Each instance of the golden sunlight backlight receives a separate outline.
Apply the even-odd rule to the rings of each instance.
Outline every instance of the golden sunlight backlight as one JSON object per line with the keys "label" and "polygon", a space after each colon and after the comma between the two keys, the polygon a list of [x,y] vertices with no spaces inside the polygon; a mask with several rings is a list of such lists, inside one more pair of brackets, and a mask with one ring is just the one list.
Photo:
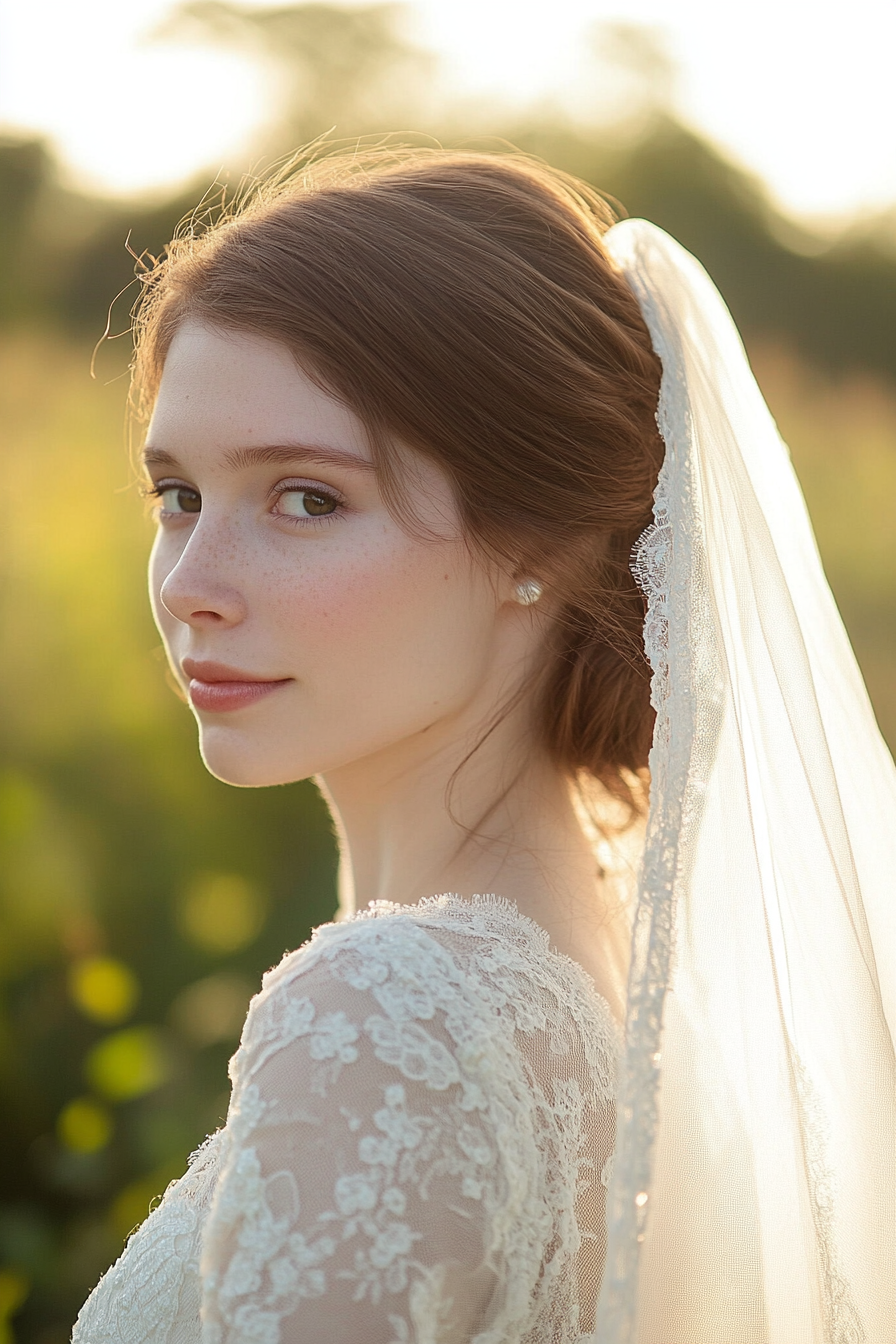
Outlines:
{"label": "golden sunlight backlight", "polygon": [[[765,179],[782,206],[798,214],[830,215],[882,207],[896,202],[896,83],[891,74],[896,40],[896,4],[891,0],[854,0],[847,6],[827,0],[757,0],[734,6],[714,0],[428,0],[417,0],[406,13],[407,34],[440,56],[447,91],[469,98],[498,98],[518,104],[550,98],[581,119],[595,116],[588,33],[601,21],[645,24],[657,28],[678,70],[673,106],[681,117]],[[173,7],[170,0],[55,0],[9,0],[0,13],[0,125],[47,134],[81,186],[122,194],[173,184],[247,149],[274,111],[263,70],[235,52],[159,37],[158,29]],[[271,0],[243,0],[247,7]]]}

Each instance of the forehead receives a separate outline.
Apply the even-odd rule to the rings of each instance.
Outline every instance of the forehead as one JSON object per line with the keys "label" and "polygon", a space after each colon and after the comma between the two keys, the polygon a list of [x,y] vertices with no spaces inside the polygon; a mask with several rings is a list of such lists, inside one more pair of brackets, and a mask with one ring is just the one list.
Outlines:
{"label": "forehead", "polygon": [[371,451],[364,425],[349,407],[314,382],[283,343],[252,333],[222,331],[188,320],[177,330],[167,355],[147,437],[152,446],[167,449],[208,439],[224,449],[294,442],[329,443],[370,462]]}
{"label": "forehead", "polygon": [[[377,494],[372,450],[364,424],[347,405],[318,385],[302,368],[290,350],[281,342],[250,333],[223,331],[190,320],[177,329],[166,359],[144,451],[147,464],[224,469],[228,472],[263,463],[298,468],[302,463],[312,475],[325,466],[352,467],[356,481],[367,477]],[[457,538],[462,531],[453,489],[447,473],[428,457],[397,442],[389,445],[399,483],[389,511],[413,531],[422,525],[422,535],[440,539]]]}

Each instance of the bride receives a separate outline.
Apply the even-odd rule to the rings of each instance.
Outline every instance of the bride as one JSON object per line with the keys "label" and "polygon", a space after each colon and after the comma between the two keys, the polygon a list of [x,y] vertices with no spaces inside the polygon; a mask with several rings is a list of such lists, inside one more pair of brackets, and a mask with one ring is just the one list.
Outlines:
{"label": "bride", "polygon": [[136,401],[149,420],[143,457],[159,523],[151,564],[152,605],[174,674],[191,701],[205,764],[222,781],[255,788],[315,776],[328,799],[341,845],[340,917],[269,973],[246,1018],[226,1125],[203,1145],[87,1301],[74,1331],[77,1344],[462,1344],[882,1344],[896,1337],[896,1115],[892,1035],[896,1021],[896,780],[823,576],[797,484],[724,307],[704,273],[671,239],[643,221],[618,222],[585,185],[521,157],[413,152],[329,159],[266,188],[215,227],[178,238],[149,277],[137,320]]}

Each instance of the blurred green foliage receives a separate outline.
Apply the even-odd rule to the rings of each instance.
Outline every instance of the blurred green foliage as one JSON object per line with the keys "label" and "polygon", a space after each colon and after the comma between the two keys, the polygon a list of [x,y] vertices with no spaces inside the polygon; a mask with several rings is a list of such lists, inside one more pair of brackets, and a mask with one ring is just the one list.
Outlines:
{"label": "blurred green foliage", "polygon": [[[150,529],[134,487],[125,447],[126,338],[100,349],[97,379],[89,377],[90,353],[114,299],[112,333],[123,328],[133,294],[134,253],[160,252],[178,220],[203,195],[207,181],[172,200],[125,204],[90,198],[63,187],[48,151],[37,142],[0,141],[0,407],[4,468],[0,483],[0,1068],[0,1340],[61,1344],[86,1293],[191,1151],[222,1119],[227,1103],[226,1061],[262,972],[334,909],[334,849],[323,805],[310,784],[259,791],[231,790],[208,777],[198,759],[191,716],[171,693],[142,589]],[[706,263],[742,325],[762,385],[797,461],[828,571],[886,734],[896,744],[896,572],[891,515],[896,489],[896,250],[883,228],[856,230],[829,244],[777,215],[759,186],[665,113],[661,98],[626,137],[590,132],[555,116],[495,118],[478,126],[587,179],[672,232]],[[469,140],[469,113],[411,114],[430,71],[429,58],[404,42],[394,8],[252,8],[204,0],[185,7],[176,22],[209,39],[240,43],[284,77],[283,124],[269,144],[271,155],[335,127],[341,137],[412,123],[449,144]]]}
{"label": "blurred green foliage", "polygon": [[124,383],[90,381],[88,345],[52,334],[20,333],[0,338],[0,421],[4,428],[4,470],[0,491],[0,638],[4,652],[0,683],[0,1183],[0,1265],[29,1285],[27,1295],[0,1288],[0,1303],[17,1304],[17,1340],[63,1341],[84,1295],[193,1149],[224,1115],[227,1098],[226,1062],[262,972],[334,911],[334,854],[323,806],[310,784],[262,791],[231,790],[208,777],[198,759],[191,715],[167,687],[159,642],[143,598],[149,526],[132,487],[123,431]]}

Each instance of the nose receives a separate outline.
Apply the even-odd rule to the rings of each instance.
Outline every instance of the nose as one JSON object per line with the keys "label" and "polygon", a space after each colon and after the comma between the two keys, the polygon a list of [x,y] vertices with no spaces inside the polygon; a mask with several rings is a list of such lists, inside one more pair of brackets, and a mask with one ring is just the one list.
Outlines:
{"label": "nose", "polygon": [[159,598],[162,605],[175,619],[196,629],[238,625],[246,616],[246,602],[244,594],[231,578],[238,566],[236,548],[219,536],[215,537],[199,522],[193,530],[181,554],[160,585]]}

